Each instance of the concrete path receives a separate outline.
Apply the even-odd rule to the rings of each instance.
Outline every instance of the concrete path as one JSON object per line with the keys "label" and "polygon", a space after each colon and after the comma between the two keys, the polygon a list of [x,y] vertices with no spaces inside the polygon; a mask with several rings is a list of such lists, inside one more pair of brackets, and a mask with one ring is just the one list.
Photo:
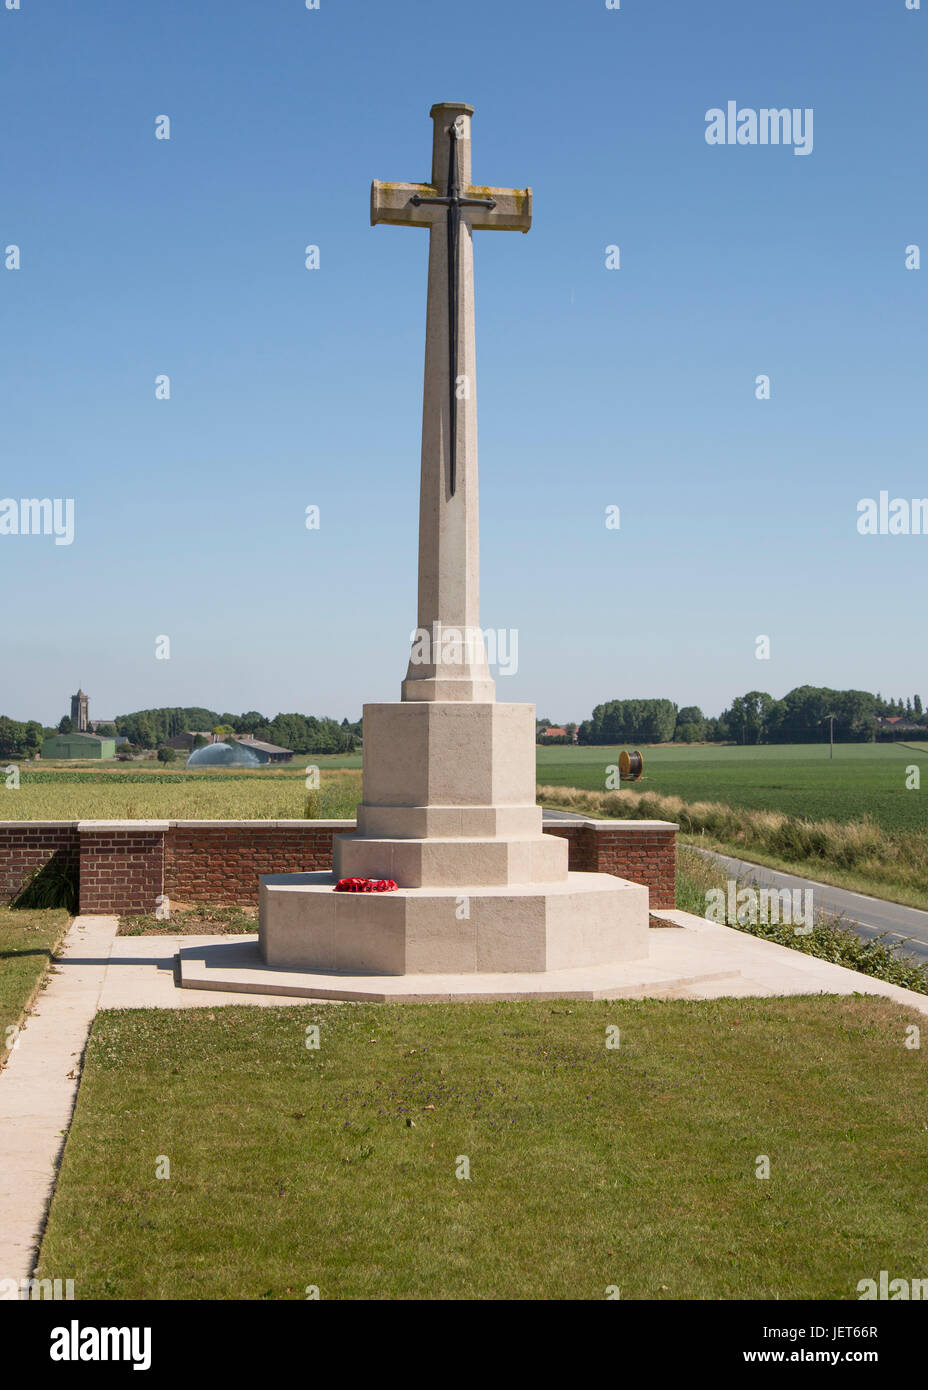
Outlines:
{"label": "concrete path", "polygon": [[928,1016],[928,995],[894,985],[733,928],[718,925],[686,912],[660,912],[654,915],[684,928],[683,932],[662,929],[652,932],[652,956],[675,961],[681,975],[687,962],[705,971],[735,969],[740,978],[702,982],[672,992],[665,997],[706,998],[805,994],[870,995],[881,996]]}
{"label": "concrete path", "polygon": [[550,972],[498,975],[424,975],[408,976],[312,974],[266,967],[260,959],[254,936],[188,937],[181,949],[181,993],[194,992],[213,1001],[230,998],[229,989],[241,990],[237,1002],[247,1002],[251,990],[278,990],[281,1003],[298,991],[306,1001],[340,997],[377,1002],[552,998],[611,999],[652,997],[694,999],[809,994],[878,994],[928,1016],[928,996],[896,986],[685,912],[658,912],[652,915],[677,927],[659,928],[650,932],[648,959]]}
{"label": "concrete path", "polygon": [[28,1280],[56,1175],[58,1162],[76,1097],[81,1061],[89,1029],[98,1004],[116,924],[115,917],[77,918],[66,936],[60,964],[52,966],[46,989],[40,991],[0,1077],[0,1279]]}

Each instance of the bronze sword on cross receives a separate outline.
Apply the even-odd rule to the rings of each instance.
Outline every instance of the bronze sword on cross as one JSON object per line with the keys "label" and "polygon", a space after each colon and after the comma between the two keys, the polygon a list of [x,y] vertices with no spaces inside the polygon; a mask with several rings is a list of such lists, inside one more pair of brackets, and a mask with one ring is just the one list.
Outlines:
{"label": "bronze sword on cross", "polygon": [[469,124],[473,108],[459,103],[442,103],[432,108],[435,131],[431,185],[373,183],[371,195],[371,222],[434,227],[439,210],[445,208],[447,328],[447,345],[449,421],[448,478],[450,496],[456,494],[458,478],[458,428],[459,348],[462,309],[465,320],[473,314],[473,293],[469,289],[466,303],[461,303],[461,231],[465,208],[468,230],[495,229],[528,231],[531,225],[531,189],[472,188],[470,184],[470,143]]}
{"label": "bronze sword on cross", "polygon": [[452,497],[456,492],[458,372],[459,270],[459,237],[462,207],[480,207],[492,210],[497,206],[496,200],[462,197],[460,191],[457,145],[459,116],[449,127],[449,155],[447,192],[445,197],[423,197],[415,193],[410,200],[413,206],[434,205],[447,207],[448,278],[449,414],[450,421],[449,464],[449,490]]}

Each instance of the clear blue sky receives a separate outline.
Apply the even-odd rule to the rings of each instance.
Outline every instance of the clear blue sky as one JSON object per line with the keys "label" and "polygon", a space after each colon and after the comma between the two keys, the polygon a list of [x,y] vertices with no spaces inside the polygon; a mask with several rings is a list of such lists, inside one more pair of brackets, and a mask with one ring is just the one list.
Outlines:
{"label": "clear blue sky", "polygon": [[[0,535],[0,712],[56,722],[80,682],[97,717],[163,704],[359,715],[362,701],[398,699],[415,615],[417,510],[427,234],[368,224],[369,180],[427,178],[432,102],[472,102],[475,180],[535,188],[533,231],[476,238],[483,625],[519,631],[519,674],[498,680],[498,698],[536,702],[540,716],[581,719],[602,699],[661,694],[716,714],[737,693],[809,683],[928,695],[924,609],[928,536],[858,536],[858,498],[926,496],[926,269],[906,272],[905,245],[927,246],[928,14],[897,0],[706,0],[623,0],[618,12],[598,0],[323,0],[317,12],[297,0],[161,0],[155,5],[24,0],[18,12],[0,7],[0,246],[21,246],[22,270],[0,270],[0,496],[74,497],[76,540]],[[813,107],[815,150],[707,145],[705,112],[730,100],[744,107]],[[155,401],[157,374],[171,375],[172,400]],[[605,246],[621,246],[622,270],[605,270]],[[770,374],[772,399],[755,400],[757,374]],[[320,245],[321,269],[304,269],[306,244]],[[171,116],[171,141],[153,138],[159,114]],[[757,635],[770,635],[772,660],[755,660]],[[608,504],[622,508],[619,533],[603,524]],[[171,636],[171,660],[154,659],[158,635]],[[322,508],[318,533],[303,525],[309,504]]]}

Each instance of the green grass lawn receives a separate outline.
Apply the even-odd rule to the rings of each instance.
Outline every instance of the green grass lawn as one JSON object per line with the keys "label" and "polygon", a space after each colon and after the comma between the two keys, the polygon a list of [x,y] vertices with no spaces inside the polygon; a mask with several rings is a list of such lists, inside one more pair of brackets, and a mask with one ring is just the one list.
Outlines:
{"label": "green grass lawn", "polygon": [[[818,997],[805,999],[360,1006],[121,1011],[97,1015],[40,1258],[38,1277],[73,1276],[78,1298],[299,1298],[315,1285],[324,1299],[437,1298],[600,1299],[615,1285],[624,1299],[731,1298],[856,1298],[858,1281],[888,1268],[896,1278],[925,1276],[926,1187],[925,1053],[903,1046],[910,1014],[887,1000]],[[319,1050],[304,1046],[307,1024],[320,1028]],[[608,1026],[619,1026],[621,1046],[606,1049]],[[770,1160],[770,1178],[755,1176],[761,1155]],[[156,1164],[169,1158],[170,1177],[156,1178]]]}
{"label": "green grass lawn", "polygon": [[[838,745],[831,761],[827,745],[780,745],[755,747],[684,745],[665,745],[642,749],[645,769],[643,780],[630,786],[637,792],[652,791],[680,796],[687,801],[719,801],[739,808],[779,810],[796,817],[844,822],[869,816],[887,831],[924,830],[928,827],[928,745],[883,743]],[[607,766],[617,762],[619,748],[554,746],[538,748],[537,761],[539,784],[573,786],[604,792]],[[918,765],[924,785],[921,791],[906,789],[906,767]]]}
{"label": "green grass lawn", "polygon": [[62,908],[30,911],[0,908],[0,1062],[6,1056],[8,1040],[7,1027],[19,1025],[36,992],[52,955],[66,930],[70,918]]}

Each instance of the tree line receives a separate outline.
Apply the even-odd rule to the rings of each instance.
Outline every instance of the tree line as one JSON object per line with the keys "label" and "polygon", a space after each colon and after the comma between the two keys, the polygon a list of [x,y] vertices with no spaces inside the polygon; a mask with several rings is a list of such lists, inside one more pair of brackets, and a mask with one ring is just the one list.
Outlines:
{"label": "tree line", "polygon": [[361,721],[352,724],[345,718],[341,722],[329,717],[306,716],[300,713],[278,713],[272,719],[255,710],[236,715],[226,712],[221,714],[201,707],[166,707],[117,716],[115,720],[116,733],[126,737],[134,747],[153,748],[182,733],[195,732],[234,735],[248,734],[260,741],[272,743],[299,753],[340,753],[354,751],[361,742]]}
{"label": "tree line", "polygon": [[[279,713],[271,719],[256,710],[237,715],[226,712],[221,714],[202,707],[163,707],[117,716],[113,724],[97,724],[95,732],[104,736],[123,736],[133,748],[149,750],[165,745],[168,739],[187,732],[230,734],[250,734],[258,740],[273,743],[297,753],[338,753],[355,751],[361,740],[361,723],[293,713]],[[40,752],[43,739],[57,733],[73,732],[70,715],[64,715],[56,727],[47,727],[36,721],[18,721],[0,715],[0,756],[31,757]]]}
{"label": "tree line", "polygon": [[679,707],[668,699],[613,700],[597,706],[589,719],[579,724],[578,743],[589,744],[727,741],[749,744],[818,742],[828,738],[833,715],[835,739],[844,742],[872,741],[883,734],[877,723],[877,717],[895,717],[924,726],[928,723],[920,696],[886,700],[881,695],[857,690],[840,690],[805,685],[791,690],[779,700],[766,692],[752,691],[735,698],[730,707],[717,717],[706,716],[698,706]]}
{"label": "tree line", "polygon": [[5,716],[0,716],[0,756],[30,757],[39,752],[46,732],[38,721],[17,721]]}

